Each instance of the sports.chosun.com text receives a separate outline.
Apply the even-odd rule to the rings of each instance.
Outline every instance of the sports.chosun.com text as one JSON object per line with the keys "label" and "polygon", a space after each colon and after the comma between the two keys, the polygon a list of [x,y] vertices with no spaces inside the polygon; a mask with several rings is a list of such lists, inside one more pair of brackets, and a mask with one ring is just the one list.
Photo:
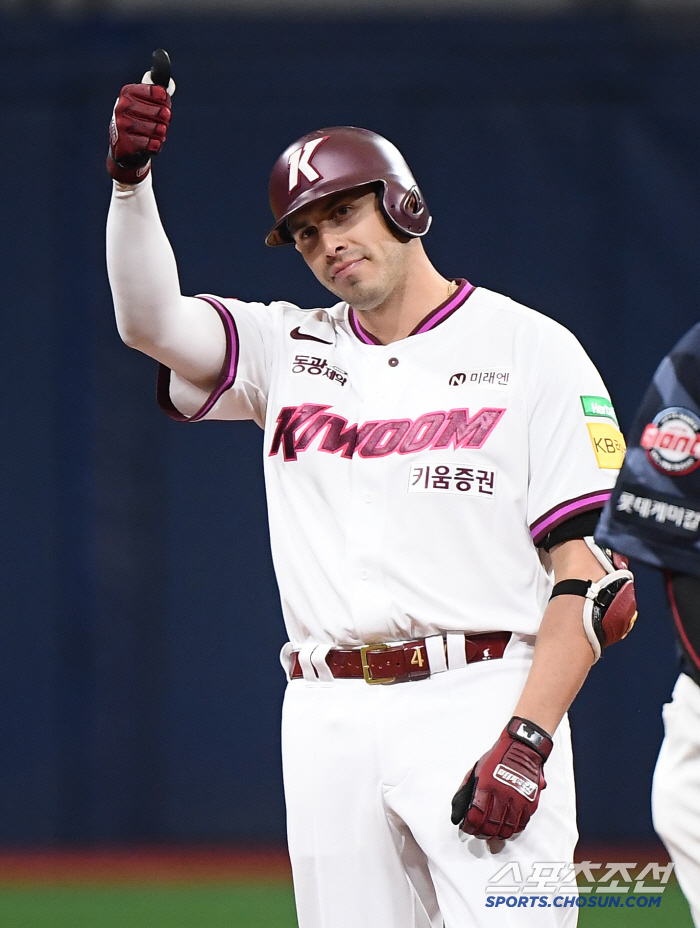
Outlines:
{"label": "sports.chosun.com text", "polygon": [[605,864],[588,860],[574,863],[539,861],[523,867],[519,861],[510,860],[487,881],[485,907],[534,908],[545,907],[568,908],[596,907],[601,908],[660,908],[662,896],[674,869],[674,863],[649,862],[643,865],[632,862],[611,862]]}
{"label": "sports.chosun.com text", "polygon": [[577,908],[589,907],[650,908],[660,908],[663,897],[659,895],[653,896],[557,896],[553,897],[532,895],[525,895],[517,896],[510,896],[488,896],[485,903],[485,907],[496,907],[505,905],[511,908],[555,907],[560,908],[570,907]]}

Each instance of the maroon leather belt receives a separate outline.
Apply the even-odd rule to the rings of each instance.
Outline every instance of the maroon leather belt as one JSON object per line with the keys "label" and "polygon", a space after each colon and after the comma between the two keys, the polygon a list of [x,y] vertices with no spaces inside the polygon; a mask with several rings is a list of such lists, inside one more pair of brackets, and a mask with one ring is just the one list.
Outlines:
{"label": "maroon leather belt", "polygon": [[[343,679],[363,679],[370,684],[386,684],[427,678],[431,675],[425,639],[419,639],[395,645],[377,644],[349,650],[334,649],[328,652],[326,661],[334,678]],[[466,662],[471,663],[501,658],[511,637],[511,632],[493,632],[484,634],[465,636]],[[291,657],[290,679],[303,678],[303,673],[298,658],[299,652],[293,651]]]}

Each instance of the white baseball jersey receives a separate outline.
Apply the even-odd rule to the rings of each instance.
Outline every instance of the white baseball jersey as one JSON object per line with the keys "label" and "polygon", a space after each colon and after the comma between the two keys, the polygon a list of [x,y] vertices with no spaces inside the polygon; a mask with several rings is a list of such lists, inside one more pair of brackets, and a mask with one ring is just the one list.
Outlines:
{"label": "white baseball jersey", "polygon": [[[558,323],[505,297],[460,281],[456,294],[426,317],[408,338],[383,346],[364,330],[355,312],[344,302],[327,309],[304,310],[283,301],[267,305],[203,296],[219,311],[227,332],[228,352],[218,388],[193,418],[252,419],[265,429],[264,458],[272,550],[288,634],[295,648],[310,641],[343,647],[426,636],[447,631],[507,630],[535,635],[550,591],[550,580],[542,566],[535,544],[558,524],[577,513],[603,506],[615,482],[624,447],[604,383],[575,337]],[[168,394],[168,371],[161,371],[161,405],[178,418]]]}

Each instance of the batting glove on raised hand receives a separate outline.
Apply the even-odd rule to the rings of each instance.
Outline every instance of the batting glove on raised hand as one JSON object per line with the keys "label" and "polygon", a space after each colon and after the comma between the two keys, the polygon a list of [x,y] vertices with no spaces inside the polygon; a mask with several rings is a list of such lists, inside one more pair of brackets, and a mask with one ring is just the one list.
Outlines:
{"label": "batting glove on raised hand", "polygon": [[468,773],[452,801],[452,822],[468,834],[487,839],[494,838],[506,839],[522,831],[537,808],[541,791],[547,786],[541,769],[552,750],[553,742],[549,734],[532,722],[513,716],[496,743],[475,765]]}
{"label": "batting glove on raised hand", "polygon": [[170,61],[163,49],[153,53],[153,68],[144,75],[142,83],[124,85],[115,105],[109,128],[110,145],[106,168],[113,179],[126,184],[139,184],[149,174],[151,157],[160,152],[165,141],[167,130],[171,117],[171,95],[176,88],[170,76]]}

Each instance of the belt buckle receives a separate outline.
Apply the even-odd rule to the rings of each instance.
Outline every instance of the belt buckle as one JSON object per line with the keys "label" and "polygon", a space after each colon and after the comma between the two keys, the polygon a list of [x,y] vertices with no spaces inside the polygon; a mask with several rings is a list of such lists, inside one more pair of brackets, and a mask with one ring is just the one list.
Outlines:
{"label": "belt buckle", "polygon": [[382,684],[390,684],[395,682],[396,677],[373,678],[371,670],[367,658],[368,651],[384,651],[389,649],[389,645],[385,644],[374,644],[376,645],[364,646],[360,649],[360,654],[364,679],[369,685]]}

